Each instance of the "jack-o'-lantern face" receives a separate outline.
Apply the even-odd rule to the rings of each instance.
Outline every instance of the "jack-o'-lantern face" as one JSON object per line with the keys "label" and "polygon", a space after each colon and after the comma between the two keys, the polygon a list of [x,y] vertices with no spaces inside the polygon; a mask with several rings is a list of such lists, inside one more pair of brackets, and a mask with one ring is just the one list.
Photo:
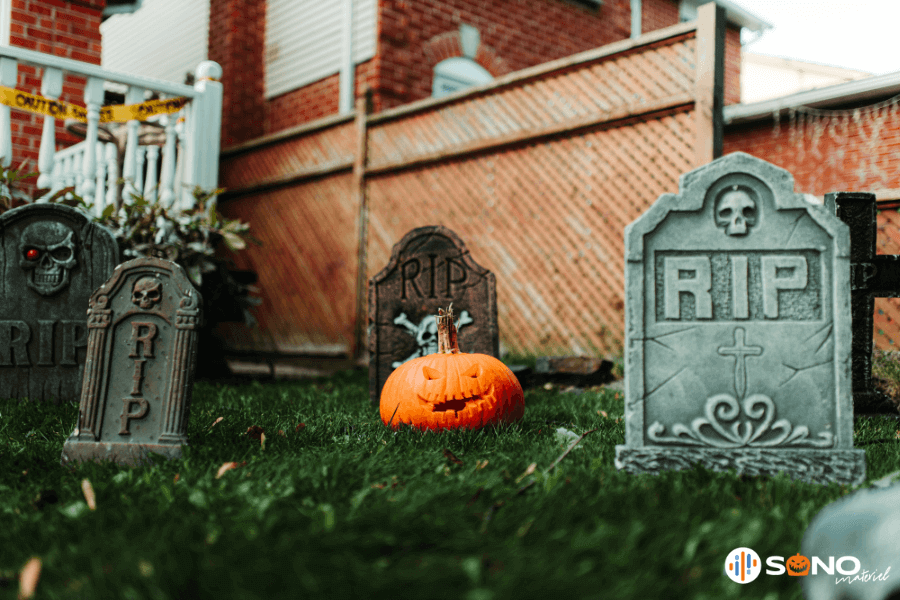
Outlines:
{"label": "jack-o'-lantern face", "polygon": [[798,554],[795,555],[788,558],[786,564],[787,572],[789,576],[805,576],[808,574],[810,567],[810,562],[808,558]]}
{"label": "jack-o'-lantern face", "polygon": [[516,421],[524,415],[524,394],[518,379],[502,362],[488,355],[463,353],[443,354],[438,353],[408,361],[399,367],[390,375],[383,388],[380,408],[383,421],[395,428],[401,423],[408,423],[422,429],[458,428],[463,427],[477,428],[494,423]]}

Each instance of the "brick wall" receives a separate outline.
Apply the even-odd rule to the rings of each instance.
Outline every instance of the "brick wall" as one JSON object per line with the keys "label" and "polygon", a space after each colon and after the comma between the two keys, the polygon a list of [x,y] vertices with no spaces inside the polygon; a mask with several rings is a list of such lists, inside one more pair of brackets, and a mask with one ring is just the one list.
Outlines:
{"label": "brick wall", "polygon": [[861,113],[859,120],[854,119],[850,110],[843,117],[815,118],[798,114],[793,119],[785,114],[777,123],[770,118],[747,125],[727,127],[725,131],[723,153],[743,151],[785,168],[794,175],[796,190],[822,197],[826,193],[836,191],[873,191],[900,188],[900,153],[896,152],[900,144],[900,106],[895,105],[878,111]]}
{"label": "brick wall", "polygon": [[260,136],[266,131],[262,116],[265,110],[264,87],[265,6],[264,0],[210,0],[210,14],[208,55],[210,60],[218,62],[223,68],[223,106],[221,146],[226,147]]}
{"label": "brick wall", "polygon": [[[10,45],[99,65],[101,61],[101,44],[100,23],[105,0],[70,1],[66,0],[12,0],[10,31]],[[17,166],[25,159],[29,160],[28,170],[36,172],[44,116],[13,110],[11,114],[13,153],[13,166]],[[84,105],[83,97],[85,81],[83,77],[65,75],[61,99],[68,102]],[[41,75],[36,68],[20,64],[17,88],[31,93],[40,94]],[[81,140],[66,131],[62,122],[58,122],[56,129],[57,148],[66,147]]]}
{"label": "brick wall", "polygon": [[[478,28],[481,40],[475,60],[495,77],[630,37],[631,0],[605,0],[599,8],[564,0],[379,0],[376,57],[356,67],[355,87],[358,96],[367,85],[373,90],[372,109],[377,112],[431,96],[433,67],[443,59],[462,55],[458,26],[463,23]],[[265,101],[263,76],[265,23],[264,3],[251,0],[211,0],[210,59],[222,64],[225,93],[222,146],[227,147],[258,136],[273,133],[338,112],[338,74]],[[726,38],[726,104],[740,101],[740,30],[728,27]],[[642,32],[678,24],[678,0],[643,0]],[[263,113],[264,119],[252,117]]]}

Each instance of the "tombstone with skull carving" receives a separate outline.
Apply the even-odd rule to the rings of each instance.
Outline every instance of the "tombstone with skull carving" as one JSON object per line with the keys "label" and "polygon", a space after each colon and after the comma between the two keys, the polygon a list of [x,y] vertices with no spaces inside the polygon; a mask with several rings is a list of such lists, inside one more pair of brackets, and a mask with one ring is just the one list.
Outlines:
{"label": "tombstone with skull carving", "polygon": [[797,479],[820,483],[859,484],[865,477],[865,451],[853,447],[853,413],[850,370],[851,328],[849,285],[849,228],[832,215],[794,191],[793,179],[789,172],[745,153],[732,153],[681,176],[678,194],[665,194],[625,230],[625,444],[616,447],[616,467],[634,473],[689,469],[698,464],[713,470],[735,469],[745,475],[773,475],[781,471]]}
{"label": "tombstone with skull carving", "polygon": [[120,265],[109,280],[92,295],[88,315],[88,360],[82,389],[78,425],[64,445],[63,462],[86,460],[109,460],[129,464],[142,463],[147,454],[153,452],[172,458],[179,456],[184,443],[193,383],[201,297],[178,264],[156,258],[139,258]]}
{"label": "tombstone with skull carving", "polygon": [[412,230],[394,247],[388,265],[369,281],[369,351],[370,399],[378,404],[384,383],[391,372],[406,361],[437,352],[437,327],[435,317],[438,309],[451,303],[459,313],[457,324],[460,345],[468,352],[485,354],[499,358],[495,275],[474,262],[461,239],[450,229],[440,226],[428,226]]}
{"label": "tombstone with skull carving", "polygon": [[87,326],[86,311],[91,293],[109,277],[119,260],[118,247],[111,233],[77,209],[58,204],[33,204],[8,211],[0,216],[3,245],[3,275],[0,291],[0,397],[39,400],[74,401],[78,400],[87,342]]}

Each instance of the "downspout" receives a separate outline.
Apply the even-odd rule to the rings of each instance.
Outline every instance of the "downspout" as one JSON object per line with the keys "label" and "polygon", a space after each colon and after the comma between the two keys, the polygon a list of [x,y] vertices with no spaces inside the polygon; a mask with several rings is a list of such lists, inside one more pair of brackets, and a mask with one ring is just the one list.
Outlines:
{"label": "downspout", "polygon": [[353,0],[343,0],[342,56],[341,67],[339,74],[339,113],[346,114],[354,111],[354,76],[355,66],[353,54]]}
{"label": "downspout", "polygon": [[11,14],[11,8],[12,0],[0,0],[0,45],[6,46],[10,46]]}
{"label": "downspout", "polygon": [[642,32],[642,0],[630,0],[631,12],[631,38],[636,38],[640,36]]}

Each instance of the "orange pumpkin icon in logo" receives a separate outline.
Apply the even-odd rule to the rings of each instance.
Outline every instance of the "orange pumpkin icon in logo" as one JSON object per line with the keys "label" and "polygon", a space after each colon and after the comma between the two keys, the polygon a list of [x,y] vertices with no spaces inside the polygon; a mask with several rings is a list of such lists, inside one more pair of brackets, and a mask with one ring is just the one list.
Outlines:
{"label": "orange pumpkin icon in logo", "polygon": [[810,568],[810,561],[808,558],[797,553],[796,555],[789,557],[786,564],[787,568],[787,572],[789,576],[807,576]]}

